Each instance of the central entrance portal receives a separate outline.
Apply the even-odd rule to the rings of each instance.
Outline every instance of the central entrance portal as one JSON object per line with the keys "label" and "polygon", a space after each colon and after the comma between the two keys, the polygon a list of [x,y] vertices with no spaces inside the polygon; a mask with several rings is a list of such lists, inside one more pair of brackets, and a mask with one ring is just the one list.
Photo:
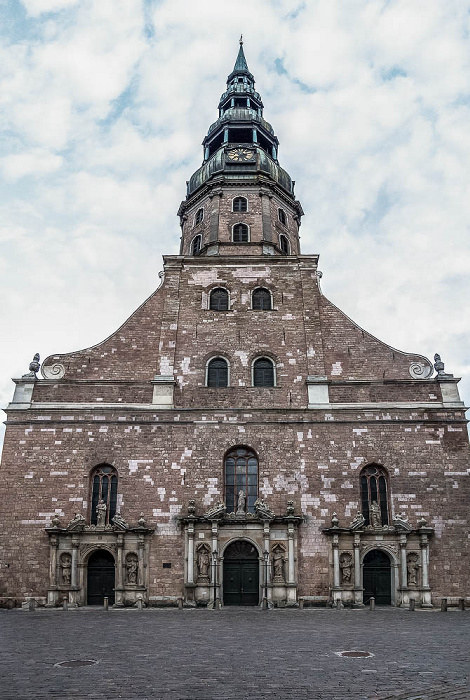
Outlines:
{"label": "central entrance portal", "polygon": [[108,601],[111,606],[115,601],[115,564],[113,555],[106,550],[96,550],[90,557],[88,561],[87,574],[87,605],[103,605],[104,597],[108,597]]}
{"label": "central entrance portal", "polygon": [[259,604],[259,562],[258,553],[255,547],[247,541],[239,540],[228,546],[224,553],[223,572],[223,599],[224,605],[255,606]]}
{"label": "central entrance portal", "polygon": [[364,557],[363,566],[363,586],[364,590],[363,599],[364,604],[368,603],[371,597],[374,597],[377,605],[391,605],[391,566],[389,557],[384,551],[378,550],[372,550]]}

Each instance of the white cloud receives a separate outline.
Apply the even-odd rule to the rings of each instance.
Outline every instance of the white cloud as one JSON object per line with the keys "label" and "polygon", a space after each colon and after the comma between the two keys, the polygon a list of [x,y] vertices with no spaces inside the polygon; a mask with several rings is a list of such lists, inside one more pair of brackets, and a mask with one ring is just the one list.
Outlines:
{"label": "white cloud", "polygon": [[[430,355],[440,351],[449,372],[464,374],[463,393],[470,400],[469,334],[462,315],[469,302],[470,138],[470,67],[468,2],[407,2],[264,0],[240,0],[229,23],[223,4],[214,0],[83,0],[24,0],[28,18],[0,41],[0,123],[8,137],[0,149],[0,166],[7,187],[1,196],[0,277],[2,288],[2,328],[8,329],[0,363],[5,373],[22,374],[36,350],[45,355],[94,344],[114,330],[157,285],[162,253],[178,253],[179,229],[176,211],[185,194],[185,182],[202,162],[201,139],[217,116],[216,107],[238,50],[238,33],[244,32],[246,54],[265,104],[265,114],[281,140],[280,161],[296,181],[296,190],[306,213],[301,231],[303,252],[320,252],[324,292],[362,326],[395,347]],[[4,404],[11,394],[9,382],[0,383]]]}

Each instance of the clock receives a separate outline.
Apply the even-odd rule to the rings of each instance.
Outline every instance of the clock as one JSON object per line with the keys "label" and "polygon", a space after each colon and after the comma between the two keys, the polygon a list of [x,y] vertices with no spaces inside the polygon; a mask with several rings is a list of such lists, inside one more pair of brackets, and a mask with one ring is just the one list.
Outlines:
{"label": "clock", "polygon": [[228,151],[228,157],[230,161],[235,162],[239,162],[254,161],[254,152],[246,148],[239,148]]}

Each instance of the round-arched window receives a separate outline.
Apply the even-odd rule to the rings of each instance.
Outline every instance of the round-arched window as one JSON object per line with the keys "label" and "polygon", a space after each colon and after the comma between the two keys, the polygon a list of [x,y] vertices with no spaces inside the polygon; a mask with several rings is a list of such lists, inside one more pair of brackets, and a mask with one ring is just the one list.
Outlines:
{"label": "round-arched window", "polygon": [[200,208],[197,212],[195,218],[195,225],[200,225],[198,224],[202,223],[204,216],[204,212],[202,208]]}
{"label": "round-arched window", "polygon": [[248,242],[249,238],[249,230],[247,225],[242,223],[238,223],[233,228],[233,242]]}
{"label": "round-arched window", "polygon": [[275,387],[275,376],[274,365],[271,359],[263,357],[257,359],[253,364],[253,387]]}
{"label": "round-arched window", "polygon": [[258,497],[258,460],[254,451],[246,447],[238,447],[231,450],[226,454],[225,461],[225,501],[227,512],[254,512],[254,505]]}
{"label": "round-arched window", "polygon": [[210,310],[223,311],[227,311],[229,308],[229,295],[227,290],[222,288],[216,288],[211,291],[210,296],[210,301],[209,306]]}
{"label": "round-arched window", "polygon": [[228,386],[228,363],[224,358],[216,357],[209,361],[207,368],[207,386],[217,388]]}
{"label": "round-arched window", "polygon": [[386,469],[380,465],[372,464],[363,468],[360,474],[360,482],[362,513],[365,519],[365,524],[375,527],[380,527],[389,524],[390,516],[388,489],[388,475]]}
{"label": "round-arched window", "polygon": [[199,254],[201,250],[202,246],[202,237],[201,235],[197,235],[193,240],[191,246],[191,251],[193,256],[195,256]]}
{"label": "round-arched window", "polygon": [[272,306],[271,295],[267,289],[263,288],[258,288],[253,291],[252,298],[252,310],[271,310]]}

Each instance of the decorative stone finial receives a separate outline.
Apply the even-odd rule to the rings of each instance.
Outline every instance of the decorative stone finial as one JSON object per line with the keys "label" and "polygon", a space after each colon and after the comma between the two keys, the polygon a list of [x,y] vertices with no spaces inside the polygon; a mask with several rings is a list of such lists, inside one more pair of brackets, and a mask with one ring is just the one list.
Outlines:
{"label": "decorative stone finial", "polygon": [[243,45],[243,35],[241,33],[240,37],[240,40],[239,41],[240,45]]}
{"label": "decorative stone finial", "polygon": [[138,520],[138,526],[143,528],[146,527],[146,520],[142,511]]}
{"label": "decorative stone finial", "polygon": [[295,516],[294,515],[295,510],[294,501],[290,500],[289,500],[287,503],[286,513],[287,517]]}
{"label": "decorative stone finial", "polygon": [[331,522],[331,526],[336,529],[339,525],[339,520],[336,512],[334,512],[332,516]]}
{"label": "decorative stone finial", "polygon": [[188,516],[195,516],[196,508],[196,506],[195,499],[189,499],[188,504]]}
{"label": "decorative stone finial", "polygon": [[441,376],[445,374],[444,368],[444,364],[441,359],[441,357],[437,352],[434,356],[434,368],[437,373],[438,376]]}
{"label": "decorative stone finial", "polygon": [[39,371],[40,365],[40,357],[39,353],[36,353],[33,358],[29,365],[29,373],[23,375],[23,377],[36,377],[36,373]]}
{"label": "decorative stone finial", "polygon": [[60,526],[60,520],[57,513],[52,517],[51,523],[52,527],[57,528],[61,527]]}

